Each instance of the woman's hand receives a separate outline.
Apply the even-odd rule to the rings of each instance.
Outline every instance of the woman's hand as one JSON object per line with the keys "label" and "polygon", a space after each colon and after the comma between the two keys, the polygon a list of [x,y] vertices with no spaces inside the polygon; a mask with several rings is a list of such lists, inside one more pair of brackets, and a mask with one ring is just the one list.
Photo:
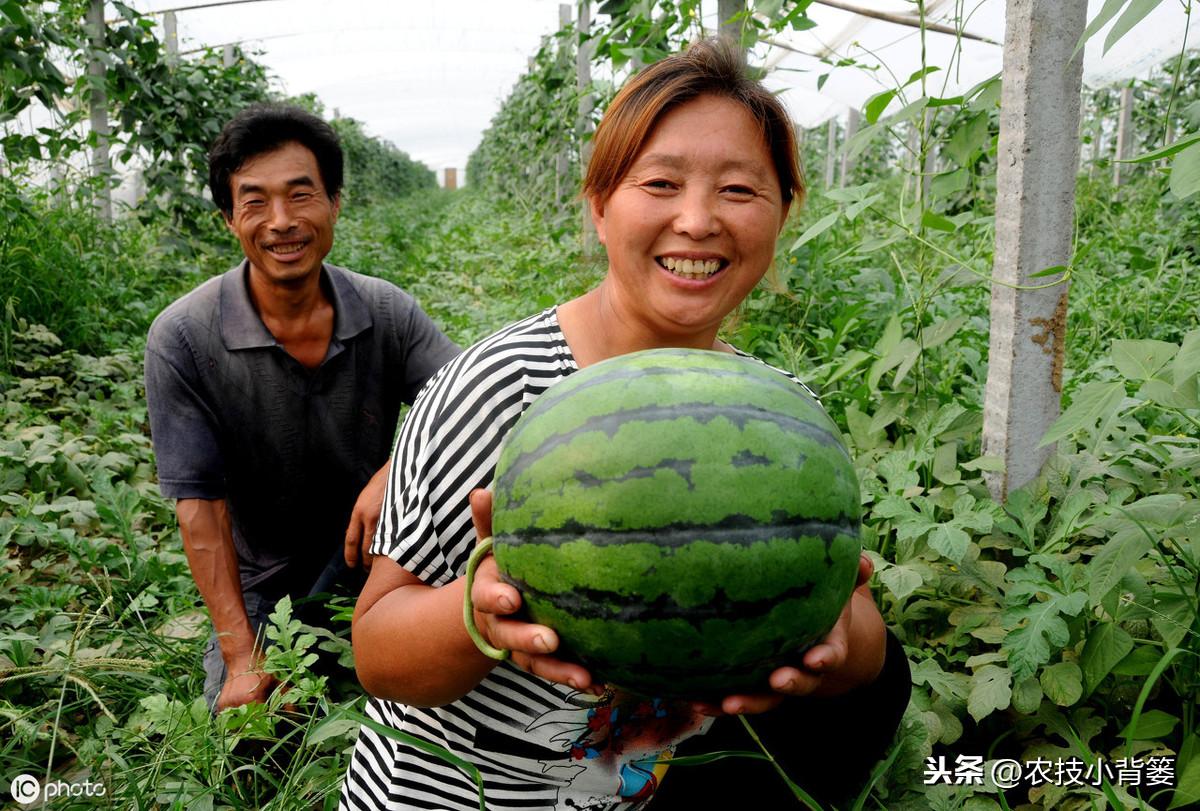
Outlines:
{"label": "woman's hand", "polygon": [[[494,558],[490,555],[480,563],[475,575],[471,592],[477,629],[492,646],[511,651],[511,659],[519,668],[551,681],[566,684],[577,690],[596,692],[589,672],[581,666],[550,656],[558,648],[559,639],[553,630],[545,626],[508,618],[520,609],[521,597],[517,589],[501,580]],[[473,521],[477,536],[481,540],[491,537],[492,494],[489,490],[477,489],[469,494]]]}
{"label": "woman's hand", "polygon": [[873,563],[864,553],[860,557],[856,585],[837,622],[824,639],[805,652],[800,667],[783,666],[771,673],[768,681],[772,692],[726,696],[719,704],[695,703],[695,709],[709,715],[762,713],[777,707],[786,696],[828,696],[837,695],[872,682],[882,669],[886,640],[883,622],[867,585],[873,572]]}

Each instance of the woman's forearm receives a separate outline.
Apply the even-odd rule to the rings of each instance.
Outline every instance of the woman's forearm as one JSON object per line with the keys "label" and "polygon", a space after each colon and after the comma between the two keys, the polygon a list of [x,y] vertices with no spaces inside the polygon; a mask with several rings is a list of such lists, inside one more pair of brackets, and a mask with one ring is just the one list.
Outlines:
{"label": "woman's forearm", "polygon": [[[357,674],[365,689],[377,697],[417,706],[438,706],[460,698],[476,686],[497,663],[480,653],[466,631],[462,618],[464,579],[460,579],[438,589],[414,581],[388,589],[363,610],[362,599],[353,627],[353,643]],[[363,596],[369,599],[370,580]]]}

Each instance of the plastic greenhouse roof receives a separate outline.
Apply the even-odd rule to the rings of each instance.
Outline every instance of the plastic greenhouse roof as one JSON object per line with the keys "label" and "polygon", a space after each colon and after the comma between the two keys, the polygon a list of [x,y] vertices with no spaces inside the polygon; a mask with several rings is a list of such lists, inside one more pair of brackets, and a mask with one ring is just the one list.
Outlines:
{"label": "plastic greenhouse roof", "polygon": [[[388,139],[432,168],[461,167],[544,37],[558,27],[558,0],[458,0],[449,6],[404,0],[266,0],[178,12],[180,51],[239,42],[276,76],[282,90],[290,94],[314,92],[328,108],[362,121],[370,133]],[[919,68],[919,30],[838,10],[816,0],[808,12],[818,27],[804,32],[791,32],[756,47],[752,59],[773,68],[767,83],[779,91],[799,124],[810,128],[862,104],[871,96]],[[1000,71],[1005,0],[927,0],[927,18],[946,23],[960,6],[969,17],[964,30],[995,40],[991,43],[963,39],[960,56],[950,63],[956,37],[927,32],[928,63],[943,68],[928,77],[928,93],[953,96]],[[1181,49],[1186,33],[1181,2],[1166,0],[1104,56],[1100,56],[1106,28],[1094,35],[1085,51],[1085,83],[1097,87],[1142,75]],[[910,0],[841,0],[859,8],[910,15],[915,6]],[[134,8],[147,13],[201,3],[207,0],[131,0]],[[821,58],[848,58],[880,68],[832,67]],[[717,25],[716,0],[704,0],[704,22],[709,28]],[[1200,7],[1191,22],[1189,45],[1200,44]],[[1096,16],[1104,0],[1090,0],[1088,20]],[[830,74],[818,91],[818,76]]]}

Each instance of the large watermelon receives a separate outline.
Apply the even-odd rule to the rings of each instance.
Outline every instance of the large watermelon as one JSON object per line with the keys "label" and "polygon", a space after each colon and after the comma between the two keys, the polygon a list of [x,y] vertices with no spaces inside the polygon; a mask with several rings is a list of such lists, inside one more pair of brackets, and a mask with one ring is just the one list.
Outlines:
{"label": "large watermelon", "polygon": [[755,361],[713,351],[666,349],[629,354],[588,367],[543,393],[523,415],[505,440],[494,479],[494,555],[503,577],[521,591],[529,618],[558,631],[566,658],[578,658],[598,680],[646,695],[695,698],[766,689],[770,671],[792,661],[833,626],[855,583],[860,549],[860,494],[853,467],[837,429],[816,401],[793,381]]}

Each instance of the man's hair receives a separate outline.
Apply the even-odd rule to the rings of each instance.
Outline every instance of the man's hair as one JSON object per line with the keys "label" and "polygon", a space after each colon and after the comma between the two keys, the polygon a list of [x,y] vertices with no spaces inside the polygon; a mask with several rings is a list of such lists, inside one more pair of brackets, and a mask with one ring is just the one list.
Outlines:
{"label": "man's hair", "polygon": [[328,198],[335,201],[343,186],[343,154],[337,134],[330,125],[318,117],[298,107],[272,103],[258,103],[245,108],[227,123],[211,147],[209,154],[209,184],[214,202],[227,218],[232,217],[233,205],[231,178],[248,160],[293,142],[299,143],[314,154]]}
{"label": "man's hair", "polygon": [[596,130],[593,150],[583,187],[585,197],[604,201],[614,192],[662,117],[671,110],[703,95],[711,95],[729,99],[743,106],[759,126],[778,177],[784,203],[803,203],[806,191],[804,178],[798,159],[795,132],[789,116],[780,101],[759,82],[751,77],[740,50],[725,38],[696,41],[684,52],[666,58],[644,69],[630,80],[612,101]]}

